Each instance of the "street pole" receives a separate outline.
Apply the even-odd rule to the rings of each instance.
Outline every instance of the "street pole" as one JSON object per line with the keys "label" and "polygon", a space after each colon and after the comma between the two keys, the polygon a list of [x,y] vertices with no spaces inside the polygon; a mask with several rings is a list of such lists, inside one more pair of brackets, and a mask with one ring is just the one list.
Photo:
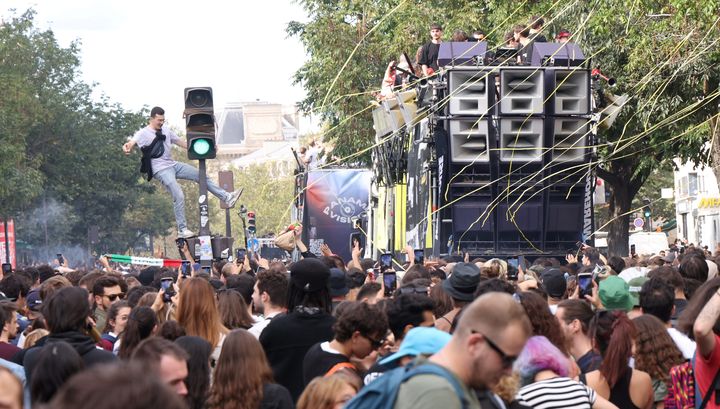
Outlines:
{"label": "street pole", "polygon": [[209,221],[208,198],[206,163],[206,159],[199,159],[199,203],[200,225],[198,236],[200,244],[200,261],[201,269],[207,273],[211,273],[213,256],[210,232]]}

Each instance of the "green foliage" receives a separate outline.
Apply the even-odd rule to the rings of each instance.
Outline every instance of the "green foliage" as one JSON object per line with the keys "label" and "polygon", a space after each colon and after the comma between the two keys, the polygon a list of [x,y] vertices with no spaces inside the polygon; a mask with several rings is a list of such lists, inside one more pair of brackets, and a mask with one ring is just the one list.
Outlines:
{"label": "green foliage", "polygon": [[[144,125],[146,113],[127,112],[104,97],[99,103],[92,100],[92,87],[79,80],[79,46],[76,41],[66,48],[60,47],[51,30],[41,31],[34,26],[34,12],[30,10],[21,15],[8,18],[0,27],[0,118],[0,176],[4,182],[0,186],[0,207],[4,216],[15,217],[19,237],[31,244],[87,244],[87,231],[90,226],[98,226],[103,247],[115,250],[133,245],[127,238],[137,234],[138,224],[122,224],[134,216],[125,214],[129,205],[152,200],[152,188],[140,181],[138,157],[123,155],[121,147],[127,137]],[[156,223],[145,223],[142,231],[160,230]]]}
{"label": "green foliage", "polygon": [[[294,175],[278,171],[275,163],[255,164],[242,170],[234,170],[234,188],[244,187],[244,191],[235,208],[231,209],[232,231],[237,244],[243,241],[242,226],[238,216],[238,210],[241,204],[245,205],[248,211],[256,213],[257,236],[261,237],[272,233],[276,234],[290,224],[289,206],[293,202],[294,188]],[[225,214],[223,210],[213,218],[212,227],[213,232],[224,232],[225,220]]]}
{"label": "green foliage", "polygon": [[[549,38],[564,28],[573,33],[573,39],[605,74],[617,78],[618,88],[605,90],[619,95],[626,93],[632,97],[612,127],[599,135],[599,166],[596,173],[607,181],[612,195],[608,215],[614,219],[609,237],[611,253],[627,253],[627,211],[640,188],[657,167],[666,168],[674,156],[699,163],[708,156],[703,144],[708,138],[707,127],[701,125],[717,112],[720,51],[717,1],[700,3],[685,0],[577,0],[569,2],[542,0],[519,3],[491,0],[481,4],[440,0],[431,2],[370,0],[349,2],[330,2],[322,0],[301,0],[311,19],[306,25],[294,22],[288,26],[288,33],[299,37],[311,56],[294,78],[306,88],[307,96],[301,106],[306,110],[321,114],[332,125],[337,125],[324,138],[334,141],[338,153],[344,156],[371,145],[374,139],[369,111],[355,115],[370,104],[372,90],[378,90],[386,64],[404,50],[413,57],[418,46],[427,41],[429,24],[437,21],[444,26],[446,40],[457,27],[469,33],[476,29],[484,29],[492,45],[499,44],[505,32],[516,24],[527,24],[533,15],[542,15],[546,21],[545,33]],[[332,88],[333,80],[339,73],[339,78]]]}

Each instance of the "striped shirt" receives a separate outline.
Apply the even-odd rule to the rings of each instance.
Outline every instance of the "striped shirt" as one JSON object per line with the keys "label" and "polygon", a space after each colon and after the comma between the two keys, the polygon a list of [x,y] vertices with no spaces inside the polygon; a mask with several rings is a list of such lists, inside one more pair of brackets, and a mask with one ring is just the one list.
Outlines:
{"label": "striped shirt", "polygon": [[536,409],[585,408],[590,409],[596,400],[596,393],[590,388],[581,383],[565,377],[556,377],[531,384],[523,387],[518,391],[517,398],[519,402]]}

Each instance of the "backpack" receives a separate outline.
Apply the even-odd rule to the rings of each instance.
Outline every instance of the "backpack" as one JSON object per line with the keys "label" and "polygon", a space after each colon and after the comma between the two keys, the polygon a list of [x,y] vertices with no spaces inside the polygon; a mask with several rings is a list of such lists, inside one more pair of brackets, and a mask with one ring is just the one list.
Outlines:
{"label": "backpack", "polygon": [[695,390],[695,380],[692,362],[687,361],[679,365],[672,367],[670,371],[670,385],[671,387],[668,396],[672,395],[675,403],[674,407],[680,409],[696,409]]}
{"label": "backpack", "polygon": [[467,408],[468,404],[463,397],[464,393],[463,389],[454,377],[445,369],[438,365],[421,363],[417,365],[410,364],[405,367],[399,367],[387,372],[366,386],[351,400],[347,404],[343,409],[393,409],[400,388],[402,384],[414,376],[419,375],[430,374],[439,376],[447,380],[452,386],[460,400],[463,409]]}
{"label": "backpack", "polygon": [[140,173],[146,173],[148,182],[152,179],[153,173],[151,162],[152,159],[161,157],[164,153],[164,142],[167,137],[160,132],[162,131],[157,131],[156,136],[150,144],[144,147],[140,148],[142,153],[141,162]]}

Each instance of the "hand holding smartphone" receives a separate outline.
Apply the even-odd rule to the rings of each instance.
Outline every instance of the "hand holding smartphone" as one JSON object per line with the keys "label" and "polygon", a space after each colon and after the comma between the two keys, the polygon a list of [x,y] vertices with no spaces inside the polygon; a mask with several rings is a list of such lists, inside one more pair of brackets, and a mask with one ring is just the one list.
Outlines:
{"label": "hand holding smartphone", "polygon": [[581,300],[586,300],[585,296],[588,295],[592,296],[593,284],[593,274],[589,273],[581,273],[583,274],[578,274],[577,278],[578,286],[578,295]]}

